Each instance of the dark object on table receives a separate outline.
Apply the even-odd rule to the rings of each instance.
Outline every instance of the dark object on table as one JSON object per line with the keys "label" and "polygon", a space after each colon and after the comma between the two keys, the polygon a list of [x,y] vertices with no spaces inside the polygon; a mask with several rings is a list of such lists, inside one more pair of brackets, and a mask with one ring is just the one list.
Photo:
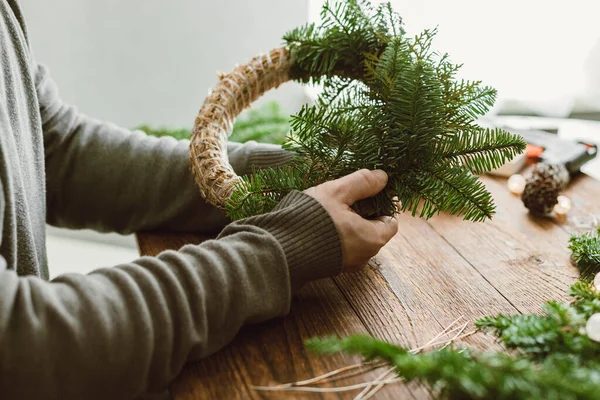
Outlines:
{"label": "dark object on table", "polygon": [[561,139],[555,134],[540,130],[535,130],[531,129],[521,130],[503,128],[507,131],[521,135],[528,144],[542,148],[541,154],[537,161],[547,164],[555,164],[564,165],[571,175],[578,173],[581,167],[586,163],[596,157],[597,153],[597,145],[570,140]]}
{"label": "dark object on table", "polygon": [[571,140],[560,139],[557,134],[541,130],[529,129],[520,130],[503,127],[507,131],[520,134],[528,144],[527,155],[529,162],[537,163],[531,175],[528,179],[521,197],[524,205],[533,215],[550,215],[558,201],[559,194],[568,184],[572,176],[578,174],[583,165],[597,156],[597,145]]}
{"label": "dark object on table", "polygon": [[521,197],[524,204],[532,214],[541,215],[547,215],[551,213],[554,207],[558,202],[558,196],[560,191],[564,189],[570,180],[570,174],[564,164],[552,164],[540,163],[535,166],[532,175],[528,179],[524,190]]}

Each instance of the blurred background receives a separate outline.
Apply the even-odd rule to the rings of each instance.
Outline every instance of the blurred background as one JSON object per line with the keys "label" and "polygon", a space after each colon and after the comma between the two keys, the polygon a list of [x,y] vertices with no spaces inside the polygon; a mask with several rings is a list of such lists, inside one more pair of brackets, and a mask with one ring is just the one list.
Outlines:
{"label": "blurred background", "polygon": [[[78,0],[22,0],[32,46],[38,61],[48,66],[66,101],[77,106],[84,113],[131,128],[142,125],[188,130],[206,94],[216,81],[216,72],[229,70],[253,56],[282,44],[281,36],[287,31],[310,20],[317,21],[323,0],[223,0],[216,2],[205,0],[176,0],[168,2],[156,0],[100,1]],[[441,52],[448,52],[454,62],[463,63],[462,75],[497,88],[499,97],[492,114],[528,115],[557,118],[600,120],[600,29],[597,22],[600,6],[597,0],[546,1],[538,0],[479,1],[475,0],[392,0],[393,7],[403,16],[407,33],[414,34],[425,28],[438,28],[435,46]],[[48,227],[48,247],[52,276],[67,271],[85,271],[130,260],[138,256],[133,237],[65,231]],[[291,114],[313,97],[316,89],[288,83],[261,101],[277,101],[283,114]],[[96,259],[96,265],[87,265],[84,260]]]}
{"label": "blurred background", "polygon": [[[226,72],[260,52],[265,52],[282,44],[281,37],[286,31],[307,22],[309,12],[309,0],[262,0],[254,1],[232,0],[211,1],[203,0],[178,0],[167,2],[160,0],[97,1],[79,0],[22,0],[31,43],[38,62],[46,64],[65,101],[75,105],[84,113],[131,128],[143,125],[176,129],[189,129],[209,89],[215,84],[218,70]],[[108,235],[87,231],[70,231],[48,227],[48,253],[51,276],[70,271],[86,272],[102,266],[110,266],[135,259],[138,254],[133,236]],[[269,93],[263,101],[277,101],[289,115],[309,99],[301,85],[288,83],[275,93]]]}
{"label": "blurred background", "polygon": [[426,28],[438,27],[436,46],[440,51],[449,53],[455,62],[464,64],[462,74],[469,79],[481,80],[497,89],[499,97],[494,112],[506,114],[530,114],[551,117],[584,117],[600,119],[600,30],[597,19],[600,8],[600,2],[592,0],[553,1],[543,0],[513,0],[493,1],[455,0],[450,2],[441,0],[422,0],[418,1],[392,0],[393,7],[403,16],[408,33],[416,33]]}

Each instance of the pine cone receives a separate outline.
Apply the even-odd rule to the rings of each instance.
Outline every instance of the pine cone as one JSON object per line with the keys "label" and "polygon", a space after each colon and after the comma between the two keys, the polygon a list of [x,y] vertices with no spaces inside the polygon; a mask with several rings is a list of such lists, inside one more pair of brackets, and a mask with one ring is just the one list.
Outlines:
{"label": "pine cone", "polygon": [[540,163],[536,166],[530,178],[528,178],[526,185],[521,197],[524,204],[532,214],[541,215],[549,215],[553,210],[554,206],[558,203],[557,199],[560,191],[565,188],[569,181],[570,177],[566,168],[562,165],[553,165]]}
{"label": "pine cone", "polygon": [[552,164],[538,163],[535,167],[532,173],[532,178],[551,179],[555,182],[556,187],[560,190],[563,190],[567,185],[570,179],[569,173],[565,166],[561,164]]}

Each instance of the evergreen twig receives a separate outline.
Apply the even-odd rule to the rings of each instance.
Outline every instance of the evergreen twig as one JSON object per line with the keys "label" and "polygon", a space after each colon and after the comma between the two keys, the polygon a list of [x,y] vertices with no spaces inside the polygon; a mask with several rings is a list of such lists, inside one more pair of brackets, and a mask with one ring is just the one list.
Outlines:
{"label": "evergreen twig", "polygon": [[571,301],[567,303],[548,302],[543,306],[544,314],[487,316],[477,321],[476,327],[493,333],[507,348],[515,350],[513,354],[502,352],[483,352],[467,349],[452,348],[436,350],[423,354],[415,354],[409,350],[366,336],[353,336],[346,338],[330,337],[313,339],[307,342],[309,348],[322,353],[343,352],[360,355],[368,362],[384,362],[393,367],[396,374],[407,382],[416,381],[429,385],[440,398],[455,399],[600,399],[600,344],[587,336],[586,323],[591,316],[600,312],[600,291],[589,281],[593,274],[600,272],[600,260],[597,253],[600,248],[600,231],[570,237],[573,262],[581,269],[582,278],[571,287]]}
{"label": "evergreen twig", "polygon": [[[520,137],[498,129],[483,129],[476,124],[476,119],[487,112],[495,101],[496,91],[477,82],[455,80],[459,66],[451,63],[447,55],[439,56],[431,49],[436,30],[426,30],[415,37],[407,37],[402,27],[402,21],[388,3],[374,8],[367,1],[349,0],[336,2],[327,1],[322,10],[322,24],[306,24],[287,33],[284,38],[293,60],[291,76],[298,81],[323,82],[324,90],[314,106],[304,106],[291,120],[291,129],[286,148],[297,153],[293,168],[278,171],[267,178],[263,176],[243,180],[235,190],[246,194],[234,196],[228,208],[235,211],[234,218],[265,212],[274,204],[271,190],[260,191],[260,183],[268,181],[268,189],[279,188],[283,194],[291,181],[314,185],[349,174],[361,168],[385,170],[389,175],[388,188],[373,198],[356,204],[353,208],[366,218],[397,213],[396,198],[400,200],[401,210],[426,218],[442,212],[464,216],[466,220],[481,221],[494,215],[494,205],[490,195],[474,174],[481,174],[499,167],[524,149],[525,143]],[[237,203],[241,198],[244,202],[243,206]],[[295,189],[305,189],[304,184]]]}
{"label": "evergreen twig", "polygon": [[569,247],[572,252],[572,258],[584,278],[589,278],[600,271],[600,228],[597,229],[597,234],[587,233],[577,236],[571,236],[569,243],[570,243]]}

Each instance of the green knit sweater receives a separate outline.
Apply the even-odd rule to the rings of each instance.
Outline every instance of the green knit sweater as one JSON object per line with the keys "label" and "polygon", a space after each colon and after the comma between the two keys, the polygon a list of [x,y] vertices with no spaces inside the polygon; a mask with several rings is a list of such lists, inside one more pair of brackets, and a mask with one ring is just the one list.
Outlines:
{"label": "green knit sweater", "polygon": [[[185,363],[207,356],[228,344],[243,324],[258,322],[288,313],[291,294],[307,281],[334,275],[341,270],[342,252],[337,232],[329,215],[312,197],[294,191],[271,213],[227,225],[223,214],[202,202],[188,167],[188,141],[152,137],[89,118],[61,101],[46,69],[34,61],[21,11],[16,0],[0,0],[0,287],[0,399],[127,399],[164,390]],[[63,227],[129,233],[143,230],[221,232],[217,239],[198,246],[193,245],[83,275],[67,274],[48,282],[45,236],[45,223]],[[252,168],[285,163],[290,156],[277,147],[251,143],[229,146],[229,158],[235,170],[241,175]]]}

